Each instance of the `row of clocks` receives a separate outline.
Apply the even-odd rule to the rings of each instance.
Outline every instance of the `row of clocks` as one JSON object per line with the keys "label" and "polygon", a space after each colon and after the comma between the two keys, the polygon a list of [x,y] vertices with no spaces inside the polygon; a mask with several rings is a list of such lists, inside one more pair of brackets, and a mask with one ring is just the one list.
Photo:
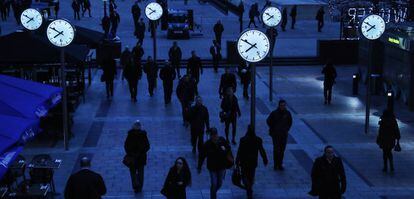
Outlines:
{"label": "row of clocks", "polygon": [[[58,19],[51,22],[48,26],[46,30],[47,37],[52,44],[59,47],[64,47],[69,45],[74,39],[75,33],[75,28],[67,21],[62,19]],[[43,22],[43,18],[41,14],[37,9],[30,8],[23,11],[20,18],[22,24],[26,29],[30,30],[34,30],[39,29]]]}

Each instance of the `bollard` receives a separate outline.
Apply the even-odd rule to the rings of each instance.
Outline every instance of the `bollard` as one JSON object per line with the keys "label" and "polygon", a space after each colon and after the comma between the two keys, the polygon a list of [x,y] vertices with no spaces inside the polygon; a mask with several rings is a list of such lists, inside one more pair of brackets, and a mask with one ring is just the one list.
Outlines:
{"label": "bollard", "polygon": [[391,111],[392,112],[394,112],[394,94],[392,90],[388,90],[387,93],[387,109]]}
{"label": "bollard", "polygon": [[358,95],[359,83],[359,79],[357,74],[353,74],[353,86],[352,91],[353,95]]}

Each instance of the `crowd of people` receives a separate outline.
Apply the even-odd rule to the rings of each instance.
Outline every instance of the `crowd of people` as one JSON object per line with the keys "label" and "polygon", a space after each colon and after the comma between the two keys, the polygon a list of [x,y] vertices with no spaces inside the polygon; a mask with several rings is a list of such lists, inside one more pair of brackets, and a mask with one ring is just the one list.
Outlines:
{"label": "crowd of people", "polygon": [[[198,85],[203,74],[203,65],[197,53],[193,49],[182,74],[183,53],[177,42],[173,42],[168,51],[168,57],[161,68],[150,55],[143,59],[144,53],[143,44],[147,27],[150,32],[155,24],[145,24],[138,1],[131,6],[131,12],[134,23],[134,34],[138,40],[136,44],[131,50],[127,46],[122,53],[120,61],[122,68],[122,78],[127,81],[132,102],[138,102],[138,84],[144,74],[146,75],[149,96],[153,98],[158,77],[162,82],[165,106],[170,105],[174,91],[174,81],[178,78],[178,83],[175,89],[176,96],[181,105],[183,126],[190,128],[192,152],[197,155],[197,170],[200,174],[205,160],[207,169],[210,175],[210,198],[217,199],[217,192],[221,187],[227,170],[235,168],[240,169],[242,181],[248,198],[253,198],[253,187],[255,179],[255,173],[260,155],[265,166],[269,165],[269,160],[261,138],[256,133],[252,126],[247,126],[245,135],[239,140],[236,156],[232,155],[232,147],[237,146],[236,136],[237,122],[242,114],[236,94],[239,79],[242,86],[242,94],[245,99],[249,99],[248,89],[251,81],[250,65],[244,61],[239,64],[237,74],[232,73],[225,67],[224,72],[221,76],[218,91],[218,96],[221,100],[219,117],[225,128],[224,136],[220,136],[217,128],[210,124],[209,107],[205,106],[198,90]],[[312,187],[309,194],[320,198],[339,199],[346,190],[346,177],[344,168],[341,158],[337,157],[332,146],[325,146],[323,155],[316,159],[311,172]],[[147,132],[140,121],[135,121],[129,131],[124,144],[125,156],[121,162],[129,169],[133,190],[137,193],[142,192],[144,183],[144,172],[147,161],[147,155],[150,150],[150,141],[147,136]],[[289,132],[293,123],[292,115],[287,108],[286,100],[280,100],[277,109],[271,112],[266,120],[269,135],[273,144],[273,170],[281,172],[285,170],[283,163]],[[85,156],[80,162],[81,168],[77,173],[71,175],[67,183],[64,196],[68,199],[99,198],[107,193],[104,180],[99,174],[91,170],[91,160]],[[399,144],[400,134],[396,118],[392,112],[385,110],[379,123],[380,128],[377,143],[382,150],[384,163],[383,172],[394,171],[392,151]],[[168,172],[161,193],[171,199],[177,199],[186,198],[186,188],[192,184],[192,176],[188,162],[184,157],[178,157]],[[115,38],[120,20],[115,0],[109,0],[109,15],[105,14],[101,22],[106,38]],[[102,65],[103,71],[100,81],[105,82],[107,99],[112,99],[114,95],[114,82],[117,71],[117,62],[108,56]],[[217,74],[221,57],[222,34],[225,28],[219,19],[213,27],[214,37],[210,50],[213,68]],[[12,9],[18,23],[21,11],[30,6],[25,0],[0,0],[0,11],[2,21],[7,20]],[[324,104],[329,105],[332,100],[332,91],[337,74],[333,63],[329,62],[322,70],[324,77]],[[91,17],[91,0],[73,0],[71,5],[73,10],[75,20],[80,20],[86,13]],[[257,27],[255,20],[261,21],[258,4],[254,3],[248,12],[249,22],[248,27]],[[324,23],[324,11],[322,6],[316,14],[317,28],[321,33]],[[298,11],[296,5],[290,9],[291,29],[295,29],[296,20]],[[273,51],[275,40],[278,34],[276,29],[268,28],[266,34],[271,38],[271,52]],[[288,21],[288,12],[286,7],[282,11],[281,29],[285,32]],[[59,1],[56,1],[55,16],[58,17]],[[267,0],[262,10],[271,4]],[[210,138],[204,141],[205,133]]]}

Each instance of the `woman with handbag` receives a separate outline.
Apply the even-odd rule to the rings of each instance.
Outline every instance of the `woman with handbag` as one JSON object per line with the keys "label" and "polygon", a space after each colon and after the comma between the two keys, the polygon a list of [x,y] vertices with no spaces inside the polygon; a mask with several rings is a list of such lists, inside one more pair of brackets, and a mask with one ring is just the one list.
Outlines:
{"label": "woman with handbag", "polygon": [[389,110],[384,110],[379,122],[379,131],[378,136],[376,141],[380,148],[382,149],[383,153],[383,162],[384,166],[383,168],[383,172],[387,172],[388,168],[388,162],[389,160],[390,169],[393,173],[394,169],[392,150],[394,149],[397,151],[401,150],[399,142],[400,137],[400,133],[397,121],[396,120],[395,115]]}
{"label": "woman with handbag", "polygon": [[161,193],[169,199],[185,199],[186,197],[186,187],[190,185],[191,185],[191,172],[188,165],[187,161],[182,157],[178,157],[180,158],[177,158],[173,167],[171,167],[169,171],[163,187],[161,191]]}

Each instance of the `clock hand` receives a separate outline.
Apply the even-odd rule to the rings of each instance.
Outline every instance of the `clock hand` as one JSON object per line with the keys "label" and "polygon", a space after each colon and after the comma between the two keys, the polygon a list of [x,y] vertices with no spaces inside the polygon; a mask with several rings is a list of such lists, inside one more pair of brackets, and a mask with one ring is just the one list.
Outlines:
{"label": "clock hand", "polygon": [[274,18],[274,15],[271,15],[268,19],[267,17],[267,21],[271,19],[272,18]]}
{"label": "clock hand", "polygon": [[375,26],[376,25],[371,26],[367,31],[368,32],[372,29],[376,29]]}
{"label": "clock hand", "polygon": [[240,40],[252,46],[254,44],[252,44],[245,39],[244,40],[242,39]]}
{"label": "clock hand", "polygon": [[268,16],[273,16],[268,13],[264,13]]}
{"label": "clock hand", "polygon": [[156,11],[154,10],[150,12],[149,15],[150,15]]}
{"label": "clock hand", "polygon": [[31,18],[26,15],[24,13],[23,16],[24,16],[29,19]]}
{"label": "clock hand", "polygon": [[373,26],[367,22],[363,22],[366,24],[370,26],[371,27]]}
{"label": "clock hand", "polygon": [[34,20],[34,18],[29,18],[29,20],[25,23],[29,23],[29,22]]}
{"label": "clock hand", "polygon": [[253,45],[244,52],[247,52],[253,48],[258,48],[256,47],[257,43],[256,43]]}

